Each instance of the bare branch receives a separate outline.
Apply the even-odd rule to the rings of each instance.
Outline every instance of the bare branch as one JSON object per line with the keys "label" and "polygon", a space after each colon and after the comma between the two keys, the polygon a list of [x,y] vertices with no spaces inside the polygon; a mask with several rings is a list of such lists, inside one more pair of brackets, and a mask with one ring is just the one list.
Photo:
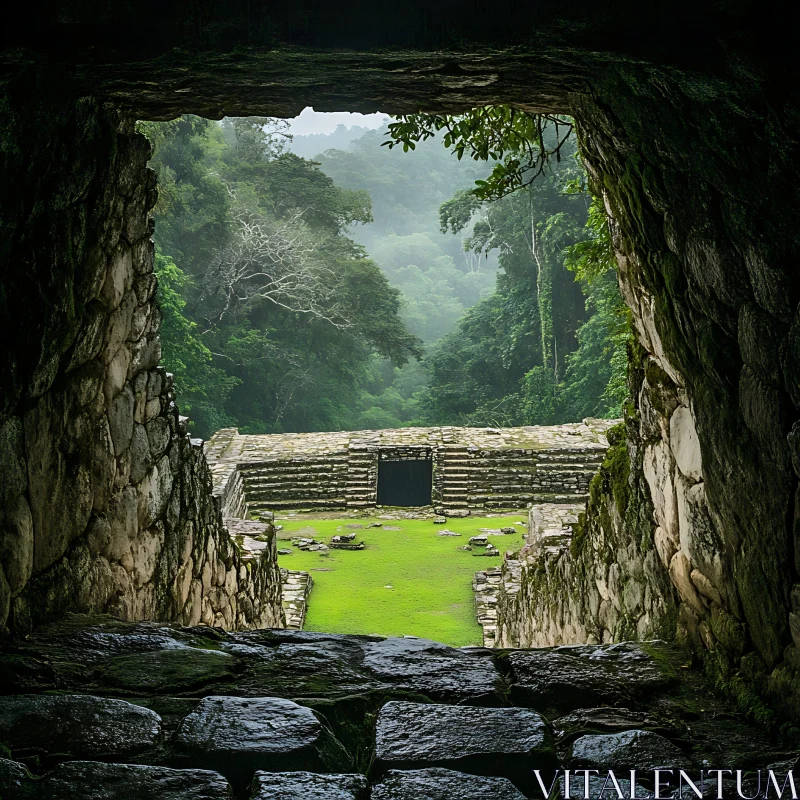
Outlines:
{"label": "bare branch", "polygon": [[237,229],[230,243],[219,252],[205,274],[201,299],[213,310],[207,319],[209,328],[215,327],[234,309],[261,299],[292,312],[305,314],[322,319],[339,329],[350,325],[336,300],[337,274],[318,259],[319,243],[310,233],[303,220],[303,212],[298,210],[287,219],[279,222],[268,220],[252,211],[242,210],[234,214]]}

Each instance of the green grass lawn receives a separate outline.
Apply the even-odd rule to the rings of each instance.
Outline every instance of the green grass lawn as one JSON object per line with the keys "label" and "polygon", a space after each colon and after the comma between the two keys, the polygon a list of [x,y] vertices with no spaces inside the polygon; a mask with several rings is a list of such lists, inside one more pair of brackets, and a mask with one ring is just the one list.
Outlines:
{"label": "green grass lawn", "polygon": [[[436,525],[430,520],[317,519],[305,518],[277,521],[285,527],[278,533],[279,547],[288,547],[293,536],[301,535],[327,543],[337,533],[356,533],[356,541],[365,541],[366,549],[362,551],[329,550],[327,555],[294,549],[292,555],[279,556],[280,565],[285,568],[309,571],[314,581],[305,626],[308,631],[396,636],[413,635],[438,641],[454,646],[481,645],[481,629],[477,622],[471,584],[474,572],[501,564],[503,551],[520,548],[525,528],[513,523],[524,520],[524,515],[503,517],[472,517],[448,520],[447,525]],[[515,526],[517,534],[489,538],[502,553],[496,557],[475,557],[472,553],[459,550],[481,528],[497,528]],[[365,526],[374,521],[383,523],[384,528],[347,529],[345,525],[357,523]],[[436,535],[442,528],[461,533],[461,537],[443,537]]]}

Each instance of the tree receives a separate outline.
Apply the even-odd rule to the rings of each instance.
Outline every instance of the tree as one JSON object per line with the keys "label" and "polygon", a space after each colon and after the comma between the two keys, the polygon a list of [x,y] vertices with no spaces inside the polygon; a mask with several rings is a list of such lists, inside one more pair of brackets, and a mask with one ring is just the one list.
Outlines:
{"label": "tree", "polygon": [[223,407],[225,401],[239,381],[214,366],[212,354],[199,337],[197,325],[185,316],[186,302],[181,295],[190,280],[177,266],[171,258],[156,251],[155,271],[158,281],[158,302],[162,317],[160,332],[162,344],[162,361],[167,370],[174,374],[179,399],[183,413],[190,414],[200,429],[213,431],[233,423],[233,418],[224,412]]}
{"label": "tree", "polygon": [[[456,116],[421,114],[403,116],[390,126],[389,148],[402,144],[405,151],[445,130],[443,142],[459,159],[466,153],[476,160],[495,161],[491,176],[456,194],[439,208],[442,229],[458,233],[471,223],[474,227],[464,246],[477,253],[500,252],[496,296],[467,313],[456,334],[446,338],[428,360],[432,381],[423,396],[423,405],[431,420],[442,421],[453,416],[470,424],[555,423],[590,414],[618,414],[625,385],[625,350],[630,328],[616,284],[606,220],[600,205],[588,207],[585,176],[577,156],[571,122],[565,118],[531,114],[503,107],[488,107]],[[513,325],[486,325],[486,316],[501,311],[517,323]],[[522,354],[516,349],[520,342],[526,343]]]}
{"label": "tree", "polygon": [[285,133],[279,124],[264,118],[224,120],[220,125],[188,116],[169,124],[147,123],[142,126],[155,143],[154,165],[166,190],[156,210],[156,242],[162,255],[160,299],[173,325],[165,331],[167,362],[176,374],[176,387],[192,410],[194,430],[206,437],[221,424],[237,424],[243,431],[260,432],[347,427],[357,413],[356,401],[376,355],[400,365],[421,354],[420,342],[402,325],[399,296],[364,250],[345,235],[350,225],[368,223],[372,214],[368,194],[339,187],[313,163],[284,151]]}
{"label": "tree", "polygon": [[390,137],[384,144],[390,148],[401,145],[404,151],[414,150],[418,142],[428,140],[444,130],[443,143],[461,160],[466,152],[474,161],[495,161],[491,174],[485,179],[477,180],[472,192],[477,199],[485,201],[499,199],[521,188],[529,187],[543,172],[552,159],[560,163],[563,149],[569,142],[574,126],[569,118],[545,113],[533,113],[503,105],[487,105],[456,115],[418,113],[398,116],[388,127]]}

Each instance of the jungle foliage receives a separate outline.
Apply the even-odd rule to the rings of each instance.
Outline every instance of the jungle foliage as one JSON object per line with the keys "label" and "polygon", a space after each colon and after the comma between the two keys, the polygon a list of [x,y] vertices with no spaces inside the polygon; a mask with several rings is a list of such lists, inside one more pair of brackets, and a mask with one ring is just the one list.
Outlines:
{"label": "jungle foliage", "polygon": [[490,106],[458,117],[423,114],[406,116],[389,127],[389,147],[402,144],[405,151],[445,130],[443,142],[459,159],[467,152],[475,161],[494,161],[491,174],[471,189],[460,192],[440,207],[441,229],[458,232],[473,226],[464,248],[482,255],[498,252],[499,267],[495,294],[468,311],[452,333],[431,349],[426,360],[430,378],[419,399],[424,417],[434,424],[490,425],[553,424],[591,416],[618,417],[626,394],[627,348],[631,324],[617,285],[608,225],[602,203],[591,199],[569,120]]}
{"label": "jungle foliage", "polygon": [[422,353],[420,340],[409,332],[400,317],[401,293],[390,285],[377,264],[346,234],[350,227],[371,222],[371,202],[366,192],[340,188],[313,163],[285,150],[285,130],[274,120],[263,118],[224,120],[221,125],[194,117],[184,117],[169,123],[143,123],[141,127],[155,145],[152,165],[159,175],[160,195],[155,212],[159,298],[163,315],[164,362],[174,374],[182,408],[190,414],[197,432],[206,437],[223,424],[234,424],[247,433],[340,428],[352,417],[352,398],[366,378],[376,355],[400,366]]}
{"label": "jungle foliage", "polygon": [[284,122],[266,118],[227,119],[217,123],[189,116],[167,123],[142,123],[153,144],[159,184],[155,240],[165,366],[175,374],[180,404],[202,437],[227,424],[251,432],[379,428],[416,424],[490,425],[543,424],[618,414],[625,395],[628,318],[617,287],[606,218],[602,206],[590,200],[569,119],[540,119],[497,106],[456,117],[411,115],[353,139],[339,131],[329,139],[344,149],[326,149],[311,161],[291,151],[307,152],[311,143],[291,142]]}

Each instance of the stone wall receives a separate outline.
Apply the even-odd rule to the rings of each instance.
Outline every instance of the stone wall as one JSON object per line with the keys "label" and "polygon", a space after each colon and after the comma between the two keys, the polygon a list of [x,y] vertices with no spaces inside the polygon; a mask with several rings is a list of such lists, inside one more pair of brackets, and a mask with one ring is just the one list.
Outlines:
{"label": "stone wall", "polygon": [[539,504],[531,507],[526,545],[514,557],[505,561],[495,587],[494,640],[498,646],[541,646],[675,638],[676,599],[665,568],[653,543],[654,534],[653,509],[646,486],[635,469],[629,467],[640,458],[636,435],[626,436],[631,421],[609,431],[610,448],[600,470],[591,483],[589,506]]}
{"label": "stone wall", "polygon": [[707,655],[707,661],[724,683],[753,686],[775,707],[792,714],[800,713],[800,694],[797,616],[800,497],[797,453],[800,405],[800,284],[797,280],[798,242],[795,219],[800,181],[800,152],[791,128],[797,107],[775,102],[760,80],[745,82],[672,74],[655,75],[650,69],[627,67],[578,109],[584,153],[596,191],[601,192],[616,223],[614,234],[622,289],[632,315],[640,351],[634,365],[639,372],[628,420],[628,441],[636,440],[631,466],[636,481],[644,481],[653,500],[652,536],[643,524],[627,528],[627,538],[655,550],[678,595],[678,633]]}
{"label": "stone wall", "polygon": [[[4,256],[14,269],[2,278],[2,318],[17,329],[1,363],[3,389],[0,428],[0,628],[20,633],[67,610],[107,611],[127,620],[153,619],[241,628],[281,625],[280,584],[274,547],[245,556],[222,525],[219,503],[211,496],[211,478],[200,441],[189,439],[185,418],[179,417],[171,378],[158,364],[161,353],[149,210],[155,201],[154,178],[146,165],[150,149],[145,137],[135,134],[132,121],[88,99],[69,104],[52,102],[40,116],[6,96],[9,124],[3,134],[4,153],[10,155],[4,177],[12,203],[4,209]],[[29,170],[45,160],[50,166],[31,179]]]}

